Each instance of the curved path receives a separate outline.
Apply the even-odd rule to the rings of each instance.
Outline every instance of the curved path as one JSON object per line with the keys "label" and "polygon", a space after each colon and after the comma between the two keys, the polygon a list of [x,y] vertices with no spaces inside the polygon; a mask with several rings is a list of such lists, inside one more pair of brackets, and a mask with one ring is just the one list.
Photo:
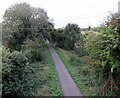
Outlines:
{"label": "curved path", "polygon": [[58,74],[58,75],[60,82],[64,95],[65,96],[82,96],[82,95],[79,90],[79,89],[76,84],[73,80],[72,78],[65,67],[65,66],[56,52],[49,42],[47,41],[50,51],[51,54],[55,64]]}

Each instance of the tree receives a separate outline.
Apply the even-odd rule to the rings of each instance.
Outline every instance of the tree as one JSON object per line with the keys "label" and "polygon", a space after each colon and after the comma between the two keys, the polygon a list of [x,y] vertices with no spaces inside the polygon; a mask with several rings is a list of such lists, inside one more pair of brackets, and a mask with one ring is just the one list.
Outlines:
{"label": "tree", "polygon": [[27,36],[29,32],[30,33],[31,32],[30,29],[30,21],[31,15],[30,6],[28,4],[24,3],[20,4],[16,4],[7,9],[4,15],[3,28],[3,44],[6,45],[12,49],[20,49],[20,46]]}
{"label": "tree", "polygon": [[44,39],[43,41],[45,34],[47,37],[47,32],[54,27],[52,27],[52,23],[50,22],[46,12],[45,13],[44,9],[32,7],[29,5],[25,3],[19,3],[21,4],[16,4],[7,9],[4,15],[3,28],[3,44],[2,55],[3,57],[1,62],[3,66],[2,69],[3,70],[2,77],[2,94],[4,98],[4,95],[10,95],[8,94],[15,96],[34,96],[38,93],[38,89],[42,88],[43,85],[47,80],[44,76],[42,72],[44,71],[43,66],[45,55],[44,48]]}
{"label": "tree", "polygon": [[26,39],[28,38],[33,40],[36,36],[37,37],[41,39],[43,39],[43,36],[47,36],[47,32],[52,28],[52,24],[49,20],[49,17],[47,16],[47,12],[44,11],[44,9],[32,7],[29,5],[25,3],[19,3],[21,4],[16,4],[7,9],[4,15],[3,28],[3,44],[11,49],[20,50],[21,48],[21,46]]}
{"label": "tree", "polygon": [[64,47],[67,49],[73,50],[75,46],[75,44],[80,38],[80,29],[77,24],[69,24],[71,23],[67,24],[67,26],[65,28],[64,32],[65,38]]}
{"label": "tree", "polygon": [[75,46],[75,44],[80,38],[80,36],[81,32],[80,34],[80,29],[77,24],[69,24],[71,23],[67,24],[67,26],[66,26],[64,31],[65,39],[64,44],[64,48],[67,49],[73,50]]}
{"label": "tree", "polygon": [[77,24],[73,24],[69,23],[64,27],[66,28],[59,28],[55,30],[53,28],[53,32],[51,32],[50,37],[53,43],[54,42],[56,45],[57,46],[61,48],[63,48],[69,50],[73,50],[75,48],[75,44],[77,43],[81,43],[82,44],[81,42],[83,42],[83,40],[82,36],[80,32],[80,29]]}
{"label": "tree", "polygon": [[91,30],[91,26],[89,24],[88,28],[89,32]]}

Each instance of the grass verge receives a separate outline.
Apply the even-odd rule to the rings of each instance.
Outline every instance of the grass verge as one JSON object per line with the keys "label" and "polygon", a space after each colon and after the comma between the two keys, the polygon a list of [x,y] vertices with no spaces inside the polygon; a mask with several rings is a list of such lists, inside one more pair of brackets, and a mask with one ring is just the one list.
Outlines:
{"label": "grass verge", "polygon": [[80,89],[80,90],[84,96],[90,96],[97,95],[97,84],[96,86],[97,81],[96,76],[94,74],[95,70],[94,72],[94,67],[93,67],[89,65],[84,63],[87,58],[88,57],[81,57],[81,58],[79,57],[74,53],[73,52],[64,50],[59,48],[55,48],[62,61],[63,61],[66,67],[73,78],[77,85]]}
{"label": "grass verge", "polygon": [[46,50],[48,64],[49,68],[50,80],[49,78],[50,84],[49,82],[50,86],[50,90],[51,94],[49,95],[54,96],[63,96],[63,94],[60,84],[57,72],[53,61],[52,57],[48,48],[48,46]]}

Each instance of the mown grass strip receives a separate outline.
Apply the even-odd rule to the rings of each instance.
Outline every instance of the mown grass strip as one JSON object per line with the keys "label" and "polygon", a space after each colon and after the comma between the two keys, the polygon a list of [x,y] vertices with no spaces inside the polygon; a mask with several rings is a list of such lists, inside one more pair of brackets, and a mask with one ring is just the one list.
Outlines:
{"label": "mown grass strip", "polygon": [[47,52],[48,62],[50,74],[50,84],[51,96],[63,96],[63,94],[59,80],[57,72],[52,58],[50,52],[48,48],[47,47]]}
{"label": "mown grass strip", "polygon": [[[59,48],[55,48],[58,54],[65,65],[68,70],[68,71],[71,75],[74,80],[79,88],[80,88],[80,90],[84,96],[88,96],[92,95],[88,88],[84,83],[81,78],[83,77],[81,76],[80,75],[80,74],[78,70],[79,68],[77,66],[73,65],[71,65],[69,61],[70,57],[71,54],[72,56],[72,53],[66,53],[69,54],[66,58],[65,56],[67,55],[63,53]],[[73,55],[74,55],[74,54],[73,53]]]}

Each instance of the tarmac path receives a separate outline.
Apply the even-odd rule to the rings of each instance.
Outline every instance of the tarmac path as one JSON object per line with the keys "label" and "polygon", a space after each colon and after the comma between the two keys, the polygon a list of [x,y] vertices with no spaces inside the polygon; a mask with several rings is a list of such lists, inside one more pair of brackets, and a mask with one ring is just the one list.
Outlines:
{"label": "tarmac path", "polygon": [[64,94],[64,96],[82,96],[82,95],[79,89],[74,81],[70,75],[65,67],[64,63],[62,61],[52,46],[49,42],[50,41],[47,41],[49,49],[50,49],[50,52],[56,67],[56,69],[58,73],[59,80]]}

